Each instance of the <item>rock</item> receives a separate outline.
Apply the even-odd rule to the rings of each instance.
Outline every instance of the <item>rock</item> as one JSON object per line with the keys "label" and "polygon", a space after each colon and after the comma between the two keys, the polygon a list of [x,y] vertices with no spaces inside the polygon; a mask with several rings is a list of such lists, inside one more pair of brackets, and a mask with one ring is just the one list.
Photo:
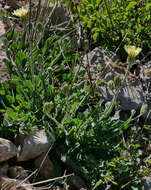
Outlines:
{"label": "rock", "polygon": [[3,5],[4,9],[7,5],[7,10],[8,10],[12,11],[21,7],[21,5],[18,0],[6,0],[4,1],[0,0],[0,3]]}
{"label": "rock", "polygon": [[[69,20],[68,19],[64,8],[61,4],[58,4],[54,10],[53,14],[52,12],[51,20],[53,25],[56,24],[60,24],[65,22]],[[52,11],[54,7],[54,5],[50,3],[49,4],[49,5],[48,11],[49,9],[48,13],[50,10]]]}
{"label": "rock", "polygon": [[[116,89],[103,85],[103,86],[98,83],[102,80],[100,79],[106,80],[106,82],[112,81],[113,80],[115,76],[119,75],[122,81],[123,79],[126,71],[126,67],[122,66],[118,66],[119,59],[117,55],[113,52],[103,50],[103,49],[96,48],[93,50],[84,57],[84,62],[85,68],[90,66],[90,71],[92,78],[92,80],[94,84],[98,84],[97,86],[97,90],[101,93],[102,97],[105,101],[111,101],[116,91]],[[125,84],[121,89],[117,98],[120,102],[122,107],[120,108],[123,110],[129,110],[133,109],[137,110],[140,109],[145,100],[145,94],[142,88],[142,84],[140,80],[139,79],[139,75],[134,78],[130,75],[129,74],[127,82]],[[104,69],[103,73],[100,71],[100,67]],[[117,61],[117,67],[113,66]]]}
{"label": "rock", "polygon": [[0,189],[7,190],[37,190],[29,184],[25,183],[20,184],[22,181],[17,180],[8,178],[6,177],[0,177]]}
{"label": "rock", "polygon": [[[89,63],[91,71],[94,72],[93,69],[95,67],[101,66],[110,68],[110,63],[114,62],[118,62],[119,61],[119,57],[115,53],[111,51],[107,51],[103,49],[101,49],[97,47],[96,48],[92,50],[92,51],[85,55],[83,60],[84,66],[87,66]],[[98,73],[99,75],[99,71],[98,69]]]}
{"label": "rock", "polygon": [[[58,0],[58,3],[56,5],[52,3],[47,1],[47,3],[45,0],[41,0],[41,15],[39,15],[39,18],[42,19],[43,17],[47,17],[51,15],[50,19],[52,26],[60,24],[64,24],[62,23],[67,22],[69,21],[68,15],[67,17],[66,11],[62,5]],[[34,1],[32,2],[34,7],[35,7],[32,11],[33,16],[37,14],[37,7],[39,7],[39,1]]]}
{"label": "rock", "polygon": [[47,152],[49,148],[53,145],[54,141],[52,138],[52,141],[49,140],[44,130],[40,130],[42,131],[38,131],[33,135],[29,135],[23,139],[23,140],[20,145],[21,145],[21,151],[20,149],[19,154],[17,160],[20,161],[24,161],[28,160],[33,159],[42,154],[43,153]]}
{"label": "rock", "polygon": [[9,168],[8,171],[8,175],[10,178],[14,178],[22,180],[28,177],[27,169],[26,171],[23,167],[19,166],[13,166]]}
{"label": "rock", "polygon": [[17,156],[17,149],[15,145],[10,141],[2,138],[0,138],[0,162],[2,162],[14,157]]}
{"label": "rock", "polygon": [[34,163],[36,168],[40,169],[39,170],[40,175],[46,179],[53,178],[56,176],[55,171],[55,169],[53,164],[47,155],[45,158],[45,154],[42,154],[42,155],[35,159]]}
{"label": "rock", "polygon": [[85,183],[80,177],[75,175],[76,176],[72,176],[70,179],[69,184],[69,188],[72,190],[86,190],[86,184]]}
{"label": "rock", "polygon": [[151,190],[151,177],[145,177],[143,182],[144,184],[144,190]]}
{"label": "rock", "polygon": [[[123,110],[133,110],[131,109],[139,110],[144,102],[144,95],[143,91],[141,87],[141,83],[139,81],[137,82],[131,83],[129,86],[127,85],[121,89],[117,98],[120,102],[121,108]],[[104,86],[103,86],[99,89],[102,95],[106,102],[107,101],[111,101],[113,97],[116,92],[116,89],[112,89],[108,87]]]}
{"label": "rock", "polygon": [[7,176],[8,168],[9,167],[7,162],[3,162],[5,163],[1,163],[0,166],[0,176]]}

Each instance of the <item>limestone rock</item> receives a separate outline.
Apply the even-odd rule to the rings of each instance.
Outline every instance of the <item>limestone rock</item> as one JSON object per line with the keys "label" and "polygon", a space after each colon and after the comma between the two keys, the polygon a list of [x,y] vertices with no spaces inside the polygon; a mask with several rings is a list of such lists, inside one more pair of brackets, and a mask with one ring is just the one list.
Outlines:
{"label": "limestone rock", "polygon": [[20,161],[24,161],[28,160],[33,159],[45,152],[47,152],[49,148],[53,145],[53,138],[52,141],[49,140],[44,130],[40,130],[42,131],[37,131],[35,134],[31,135],[29,135],[25,138],[23,140],[20,145],[21,147],[21,151],[20,149],[19,154],[17,160]]}
{"label": "limestone rock", "polygon": [[46,179],[53,178],[56,176],[55,171],[55,170],[54,166],[52,162],[47,155],[45,158],[45,154],[42,154],[42,155],[35,159],[34,163],[36,168],[40,169],[39,170],[40,175]]}
{"label": "limestone rock", "polygon": [[[140,82],[134,82],[136,83],[131,83],[131,85],[127,85],[122,88],[121,89],[119,93],[118,98],[117,98],[120,102],[122,110],[129,110],[133,109],[137,110],[140,109],[144,101],[144,94],[142,89],[141,86]],[[105,101],[111,101],[113,97],[116,92],[116,89],[112,89],[108,87],[104,86],[103,86],[99,88],[101,95],[104,97]]]}
{"label": "limestone rock", "polygon": [[2,138],[0,138],[0,162],[2,162],[14,157],[17,156],[17,149],[15,145],[10,141]]}
{"label": "limestone rock", "polygon": [[[121,81],[122,81],[125,75],[126,69],[126,67],[120,67],[114,68],[113,65],[114,63],[119,62],[118,56],[113,52],[103,50],[103,49],[96,48],[86,55],[85,56],[84,60],[84,64],[86,67],[90,67],[90,72],[92,77],[92,81],[96,84],[98,84],[97,86],[97,90],[101,93],[102,97],[105,101],[111,101],[117,89],[106,86],[99,85],[99,81],[102,79],[107,81],[106,82],[113,80],[116,75],[120,75]],[[122,108],[122,110],[140,109],[145,100],[145,94],[143,90],[141,80],[139,80],[139,76],[135,76],[135,78],[131,77],[130,73],[127,81],[121,89],[118,96],[117,100],[119,100],[121,104]],[[103,68],[103,72],[100,71],[100,67]]]}

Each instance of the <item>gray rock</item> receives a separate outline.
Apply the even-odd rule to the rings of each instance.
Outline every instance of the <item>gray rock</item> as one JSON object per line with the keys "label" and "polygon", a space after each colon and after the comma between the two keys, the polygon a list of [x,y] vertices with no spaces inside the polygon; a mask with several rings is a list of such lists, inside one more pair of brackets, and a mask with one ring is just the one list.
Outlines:
{"label": "gray rock", "polygon": [[5,9],[7,5],[7,9],[11,11],[17,9],[21,7],[21,5],[18,0],[7,0],[3,1],[5,0],[0,0],[0,5],[1,3],[4,7]]}
{"label": "gray rock", "polygon": [[[125,75],[126,67],[123,66],[121,67],[114,68],[113,65],[115,62],[119,63],[119,59],[117,55],[113,52],[103,50],[103,49],[96,48],[93,50],[84,57],[84,61],[85,69],[87,69],[87,67],[90,67],[90,72],[92,77],[92,81],[96,84],[94,85],[99,84],[99,80],[105,79],[107,83],[111,80],[113,80],[116,75],[120,75],[121,81],[122,81]],[[145,92],[144,92],[142,87],[142,83],[138,76],[137,75],[134,79],[132,76],[131,81],[128,77],[127,81],[121,89],[118,95],[117,100],[119,100],[120,101],[122,110],[140,109],[142,105],[145,101]],[[116,91],[116,89],[103,85],[105,86],[98,85],[97,88],[100,93],[101,93],[102,97],[105,101],[111,101]],[[104,70],[103,72],[99,71],[101,66]]]}
{"label": "gray rock", "polygon": [[[67,13],[65,9],[62,4],[58,1],[58,3],[56,4],[54,4],[49,1],[42,0],[41,3],[41,16],[39,18],[43,17],[47,17],[50,16],[50,20],[52,25],[54,26],[55,25],[61,24],[67,21],[69,21],[69,16],[68,18]],[[35,9],[33,9],[33,13],[34,11],[36,15],[37,7],[39,7],[39,1],[34,1],[32,2],[34,7],[35,7]]]}
{"label": "gray rock", "polygon": [[10,141],[2,138],[0,138],[0,162],[2,162],[14,157],[17,156],[17,149],[15,145]]}
{"label": "gray rock", "polygon": [[[135,82],[137,83],[133,83],[128,86],[122,87],[117,98],[120,102],[122,110],[129,110],[133,109],[137,110],[141,108],[142,105],[145,101],[144,94],[142,89],[141,84],[140,82]],[[103,86],[99,89],[102,95],[106,102],[112,100],[113,97],[116,92],[116,89],[112,89],[108,87]]]}
{"label": "gray rock", "polygon": [[111,68],[110,63],[119,61],[119,57],[113,52],[104,50],[104,49],[95,48],[95,49],[90,52],[86,55],[84,56],[83,63],[86,70],[89,67],[91,75],[93,80],[97,80],[101,78],[102,77],[102,73],[100,71],[100,67],[105,69],[105,73],[111,72],[110,71]]}
{"label": "gray rock", "polygon": [[144,186],[144,190],[151,190],[151,177],[145,177],[143,182]]}
{"label": "gray rock", "polygon": [[20,145],[21,147],[21,151],[20,149],[19,154],[17,160],[20,161],[25,161],[30,159],[34,159],[35,158],[43,153],[47,152],[49,148],[53,145],[54,141],[54,139],[53,139],[50,141],[47,136],[45,130],[40,130],[42,131],[38,131],[34,134],[32,135],[28,135],[26,138],[24,138]]}

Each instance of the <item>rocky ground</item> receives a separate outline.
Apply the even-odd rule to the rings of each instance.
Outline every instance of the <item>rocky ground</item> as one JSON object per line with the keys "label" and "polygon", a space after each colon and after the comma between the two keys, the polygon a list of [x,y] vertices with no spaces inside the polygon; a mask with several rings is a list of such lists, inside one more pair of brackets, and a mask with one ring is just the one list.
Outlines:
{"label": "rocky ground", "polygon": [[39,190],[44,188],[44,185],[46,190],[48,189],[53,190],[66,190],[66,188],[60,185],[55,183],[58,179],[69,179],[68,184],[71,190],[86,190],[84,187],[86,186],[83,180],[78,176],[72,172],[66,174],[58,175],[57,173],[56,166],[47,155],[53,150],[54,139],[48,139],[48,138],[44,130],[41,130],[32,135],[19,135],[14,139],[14,143],[6,139],[0,138],[0,189],[9,190]]}
{"label": "rocky ground", "polygon": [[[46,187],[35,187],[30,177],[31,173],[37,177],[39,173],[42,180],[48,179],[52,179],[60,177],[56,173],[56,166],[47,154],[50,150],[49,149],[54,144],[47,141],[46,134],[42,134],[43,138],[40,135],[40,141],[38,136],[31,136],[21,137],[21,141],[17,138],[13,143],[5,139],[0,138],[0,189],[10,190],[21,189],[25,190],[36,189],[42,189],[42,188],[54,190],[65,190],[63,187],[55,185],[49,181],[49,188],[46,183]],[[100,62],[105,68],[109,69],[107,74],[105,76],[106,81],[113,81],[116,74],[120,74],[120,76],[124,77],[124,75],[118,68],[117,71],[110,64],[111,62],[120,61],[116,58],[114,61],[115,54],[109,55],[106,51],[96,48],[86,56],[89,60],[85,59],[86,68],[89,62],[90,66],[90,73],[91,71],[94,78],[96,85],[100,77],[99,66]],[[145,94],[143,90],[141,81],[144,80],[144,76],[140,76],[141,72],[139,72],[133,79],[135,80],[129,82],[129,85],[124,87],[119,94],[118,98],[122,104],[122,109],[130,111],[132,109],[140,110],[141,106],[144,104]],[[4,81],[9,80],[9,76],[7,73],[7,69],[5,65],[5,60],[7,59],[6,54],[3,48],[3,38],[5,34],[5,26],[1,19],[0,21],[0,82]],[[85,189],[85,185],[82,179],[79,176],[75,175],[71,177],[69,185],[71,189],[80,190]],[[7,0],[4,2],[0,0],[0,6],[1,4],[0,12],[4,9],[13,10],[22,6],[20,3],[15,1]],[[114,89],[110,89],[110,87],[100,87],[99,89],[104,97],[105,100],[111,100],[114,93]],[[26,167],[25,165],[27,162],[30,167]],[[95,69],[99,72],[94,72]],[[62,177],[64,177],[62,173]]]}

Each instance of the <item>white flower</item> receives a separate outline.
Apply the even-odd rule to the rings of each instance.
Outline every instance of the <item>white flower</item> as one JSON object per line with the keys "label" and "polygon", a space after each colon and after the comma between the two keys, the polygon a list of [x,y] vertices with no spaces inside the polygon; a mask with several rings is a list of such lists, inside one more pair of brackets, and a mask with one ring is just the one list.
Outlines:
{"label": "white flower", "polygon": [[21,7],[23,8],[16,9],[18,10],[13,11],[13,15],[16,16],[20,18],[26,17],[29,11],[27,8]]}
{"label": "white flower", "polygon": [[138,48],[135,46],[124,46],[124,48],[130,58],[134,58],[140,53],[142,49],[138,47]]}

